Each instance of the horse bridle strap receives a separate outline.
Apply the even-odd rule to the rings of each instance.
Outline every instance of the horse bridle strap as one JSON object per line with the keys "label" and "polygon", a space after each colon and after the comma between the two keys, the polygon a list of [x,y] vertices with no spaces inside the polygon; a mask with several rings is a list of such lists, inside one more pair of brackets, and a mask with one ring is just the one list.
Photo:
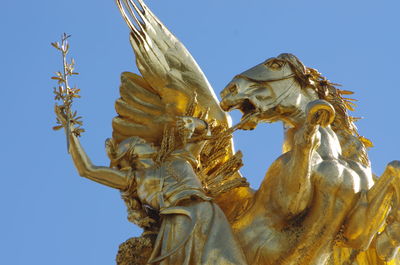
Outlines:
{"label": "horse bridle strap", "polygon": [[264,83],[280,81],[284,80],[289,79],[296,76],[293,72],[292,74],[279,78],[274,79],[260,80],[256,80],[251,78],[247,76],[242,74],[235,76],[235,78],[241,78],[245,79],[249,81],[260,83]]}

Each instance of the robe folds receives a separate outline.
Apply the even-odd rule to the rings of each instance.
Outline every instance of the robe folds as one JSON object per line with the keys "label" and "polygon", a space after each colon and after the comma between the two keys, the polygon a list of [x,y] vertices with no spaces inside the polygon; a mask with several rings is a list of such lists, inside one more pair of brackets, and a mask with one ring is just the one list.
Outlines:
{"label": "robe folds", "polygon": [[161,265],[205,265],[209,264],[224,265],[247,265],[245,257],[233,234],[232,230],[224,214],[217,204],[213,202],[211,198],[206,195],[189,159],[185,159],[182,155],[172,155],[169,159],[157,167],[140,170],[135,172],[135,180],[137,184],[137,193],[142,203],[146,204],[159,211],[161,219],[161,226],[150,259],[147,263]]}

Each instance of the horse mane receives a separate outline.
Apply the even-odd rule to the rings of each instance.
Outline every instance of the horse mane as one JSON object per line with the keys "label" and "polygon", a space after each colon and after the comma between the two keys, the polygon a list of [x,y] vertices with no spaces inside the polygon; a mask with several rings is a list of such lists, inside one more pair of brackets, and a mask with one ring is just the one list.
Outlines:
{"label": "horse mane", "polygon": [[357,156],[359,161],[366,166],[370,164],[366,150],[373,146],[372,142],[366,138],[360,135],[356,126],[355,123],[359,118],[351,117],[348,112],[355,110],[356,104],[354,103],[355,99],[349,98],[346,96],[354,94],[352,91],[337,89],[340,84],[333,83],[331,82],[314,68],[306,67],[294,54],[284,53],[278,56],[278,58],[287,62],[293,71],[298,82],[302,88],[311,87],[317,94],[319,98],[327,101],[333,106],[336,112],[335,121],[330,125],[334,131],[338,136],[345,156],[354,160]]}

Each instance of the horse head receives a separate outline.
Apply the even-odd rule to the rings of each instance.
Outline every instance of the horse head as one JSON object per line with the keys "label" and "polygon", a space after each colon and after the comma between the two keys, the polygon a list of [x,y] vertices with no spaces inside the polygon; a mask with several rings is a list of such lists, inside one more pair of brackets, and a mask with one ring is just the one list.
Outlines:
{"label": "horse head", "polygon": [[284,53],[276,57],[271,58],[240,74],[236,75],[221,93],[222,100],[220,104],[223,110],[228,111],[239,109],[243,114],[239,129],[252,130],[261,122],[269,122],[282,121],[289,127],[297,127],[303,124],[311,109],[318,105],[315,109],[334,109],[334,116],[325,123],[330,125],[334,132],[340,136],[343,153],[347,153],[347,157],[359,157],[362,164],[369,165],[369,160],[365,149],[373,144],[367,139],[360,136],[354,123],[356,119],[348,115],[348,110],[354,110],[354,99],[347,98],[352,92],[336,88],[337,84],[332,83],[315,69],[306,67],[295,55]]}
{"label": "horse head", "polygon": [[241,129],[254,129],[259,122],[272,122],[280,120],[289,123],[294,123],[303,117],[307,103],[318,98],[316,91],[309,86],[310,82],[307,73],[308,68],[303,65],[297,57],[291,54],[280,54],[282,55],[268,59],[264,62],[253,67],[236,76],[232,80],[221,93],[222,100],[221,107],[226,111],[238,109],[243,113]]}

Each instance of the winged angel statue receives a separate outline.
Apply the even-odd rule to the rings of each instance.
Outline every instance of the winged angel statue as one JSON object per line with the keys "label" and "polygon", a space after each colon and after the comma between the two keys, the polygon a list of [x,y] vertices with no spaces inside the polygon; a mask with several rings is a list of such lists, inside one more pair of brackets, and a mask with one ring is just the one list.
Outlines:
{"label": "winged angel statue", "polygon": [[[206,78],[188,51],[159,20],[141,0],[115,0],[130,30],[130,39],[141,76],[127,72],[121,75],[120,98],[114,103],[118,116],[113,119],[113,136],[106,141],[106,149],[111,161],[109,168],[93,166],[74,133],[74,125],[67,121],[65,111],[56,107],[57,118],[65,128],[70,143],[69,150],[80,175],[103,184],[120,190],[128,208],[129,220],[143,228],[143,235],[121,245],[117,260],[118,264],[261,264],[300,265],[315,264],[400,264],[396,257],[400,244],[400,161],[392,161],[380,178],[372,174],[366,149],[372,144],[358,133],[353,119],[348,113],[354,103],[346,96],[352,92],[339,89],[313,68],[305,67],[299,59],[291,54],[281,54],[235,76],[223,91],[219,102]],[[283,153],[270,167],[259,189],[254,192],[238,171],[242,164],[240,152],[234,154],[231,133],[236,129],[254,129],[258,123],[283,121],[285,131]],[[232,128],[226,111],[238,109],[243,113],[242,121]]]}

